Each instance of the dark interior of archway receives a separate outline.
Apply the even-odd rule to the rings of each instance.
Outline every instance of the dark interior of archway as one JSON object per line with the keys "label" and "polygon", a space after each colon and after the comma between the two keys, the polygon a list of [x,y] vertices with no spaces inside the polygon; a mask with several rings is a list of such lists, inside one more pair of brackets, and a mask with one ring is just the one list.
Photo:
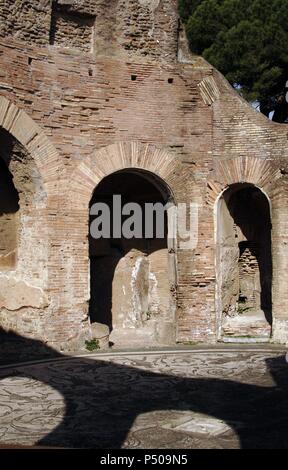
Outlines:
{"label": "dark interior of archway", "polygon": [[10,163],[13,150],[13,139],[7,132],[2,129],[0,131],[0,269],[12,267],[15,262],[15,251],[17,244],[17,228],[16,215],[19,209],[19,195],[13,183],[13,177],[9,169],[9,163]]}
{"label": "dark interior of archway", "polygon": [[[90,278],[90,298],[89,313],[91,323],[97,322],[108,325],[111,332],[113,328],[112,315],[112,294],[113,282],[115,270],[120,260],[133,249],[139,250],[147,256],[153,252],[167,247],[167,216],[165,211],[164,224],[164,234],[163,238],[156,238],[155,229],[153,237],[145,238],[145,226],[144,209],[143,211],[142,226],[143,232],[141,238],[135,238],[127,239],[122,236],[117,238],[112,236],[108,239],[93,239],[89,233]],[[168,196],[158,189],[157,184],[148,177],[140,172],[126,171],[122,171],[114,173],[103,179],[97,187],[90,202],[90,207],[97,202],[105,203],[109,206],[111,217],[111,228],[113,221],[113,195],[121,195],[122,208],[125,204],[132,202],[139,204],[143,210],[145,203],[159,203],[166,204]],[[122,224],[126,219],[130,216],[122,216]],[[94,217],[90,215],[90,227]]]}
{"label": "dark interior of archway", "polygon": [[238,301],[243,304],[244,308],[253,306],[253,292],[243,293],[240,286],[249,284],[244,281],[259,270],[261,292],[260,293],[260,307],[265,314],[266,320],[272,325],[272,264],[271,241],[271,226],[270,209],[268,201],[266,197],[258,188],[251,186],[240,185],[227,191],[224,195],[228,209],[233,219],[236,226],[239,227],[244,237],[238,244],[239,248],[239,259],[238,263],[239,271],[239,281],[240,285]]}

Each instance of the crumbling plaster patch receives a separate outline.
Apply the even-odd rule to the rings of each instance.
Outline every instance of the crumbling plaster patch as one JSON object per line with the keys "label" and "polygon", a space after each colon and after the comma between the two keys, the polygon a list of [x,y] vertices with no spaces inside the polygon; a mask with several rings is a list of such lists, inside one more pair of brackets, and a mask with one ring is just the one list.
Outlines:
{"label": "crumbling plaster patch", "polygon": [[16,278],[4,275],[0,275],[0,308],[6,308],[7,310],[14,311],[24,307],[31,307],[39,309],[47,307],[49,304],[48,299],[42,289],[34,286]]}

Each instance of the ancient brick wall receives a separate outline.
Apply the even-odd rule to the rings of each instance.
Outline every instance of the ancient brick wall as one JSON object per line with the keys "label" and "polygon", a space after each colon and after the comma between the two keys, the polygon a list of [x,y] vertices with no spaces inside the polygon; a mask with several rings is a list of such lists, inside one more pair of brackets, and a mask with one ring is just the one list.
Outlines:
{"label": "ancient brick wall", "polygon": [[177,39],[179,25],[175,1],[145,0],[86,0],[40,0],[36,2],[32,0],[1,0],[0,7],[0,37],[22,40],[29,44],[45,47],[49,45],[105,55],[124,53],[133,53],[138,55],[154,57],[166,61],[174,61],[178,46]]}
{"label": "ancient brick wall", "polygon": [[[134,167],[156,174],[171,190],[177,202],[198,204],[198,244],[192,250],[182,249],[178,242],[177,254],[169,252],[169,272],[173,270],[173,259],[177,259],[177,276],[168,277],[170,289],[176,301],[175,330],[177,341],[215,341],[218,337],[216,231],[215,208],[219,195],[229,185],[241,182],[253,183],[267,194],[272,206],[273,294],[273,333],[276,341],[287,341],[288,332],[285,306],[288,300],[287,273],[287,177],[283,169],[287,168],[287,132],[285,127],[270,122],[238,97],[221,75],[202,59],[189,55],[178,20],[176,0],[96,0],[20,1],[0,0],[0,126],[18,140],[34,161],[35,204],[28,204],[29,213],[22,219],[25,229],[19,242],[21,248],[16,270],[6,271],[5,286],[15,279],[31,289],[27,298],[16,308],[3,302],[0,313],[1,325],[25,334],[39,337],[58,346],[77,347],[89,332],[88,306],[90,298],[88,228],[89,205],[93,191],[103,177],[121,169]],[[169,332],[167,341],[174,337]]]}

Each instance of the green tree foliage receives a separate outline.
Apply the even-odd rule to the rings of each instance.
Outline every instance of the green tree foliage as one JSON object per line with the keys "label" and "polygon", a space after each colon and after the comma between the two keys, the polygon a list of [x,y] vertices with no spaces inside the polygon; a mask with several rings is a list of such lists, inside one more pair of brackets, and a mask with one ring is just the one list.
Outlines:
{"label": "green tree foliage", "polygon": [[179,12],[181,17],[183,21],[187,21],[192,14],[193,14],[195,10],[202,1],[203,0],[179,0]]}
{"label": "green tree foliage", "polygon": [[274,109],[273,121],[284,122],[288,117],[288,105],[284,95],[288,92],[285,88],[288,77],[288,0],[179,0],[179,12],[186,26],[189,43],[192,51],[201,55],[225,75],[231,84],[249,101],[259,101],[261,111],[267,116]]}

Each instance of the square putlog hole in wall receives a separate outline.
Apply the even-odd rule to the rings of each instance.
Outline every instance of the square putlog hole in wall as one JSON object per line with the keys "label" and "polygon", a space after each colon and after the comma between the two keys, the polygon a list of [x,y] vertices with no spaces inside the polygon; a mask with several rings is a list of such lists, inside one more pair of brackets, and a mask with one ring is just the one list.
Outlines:
{"label": "square putlog hole in wall", "polygon": [[93,52],[93,41],[95,22],[96,17],[77,12],[53,11],[52,13],[50,35],[50,45],[67,48],[77,49],[86,52]]}

